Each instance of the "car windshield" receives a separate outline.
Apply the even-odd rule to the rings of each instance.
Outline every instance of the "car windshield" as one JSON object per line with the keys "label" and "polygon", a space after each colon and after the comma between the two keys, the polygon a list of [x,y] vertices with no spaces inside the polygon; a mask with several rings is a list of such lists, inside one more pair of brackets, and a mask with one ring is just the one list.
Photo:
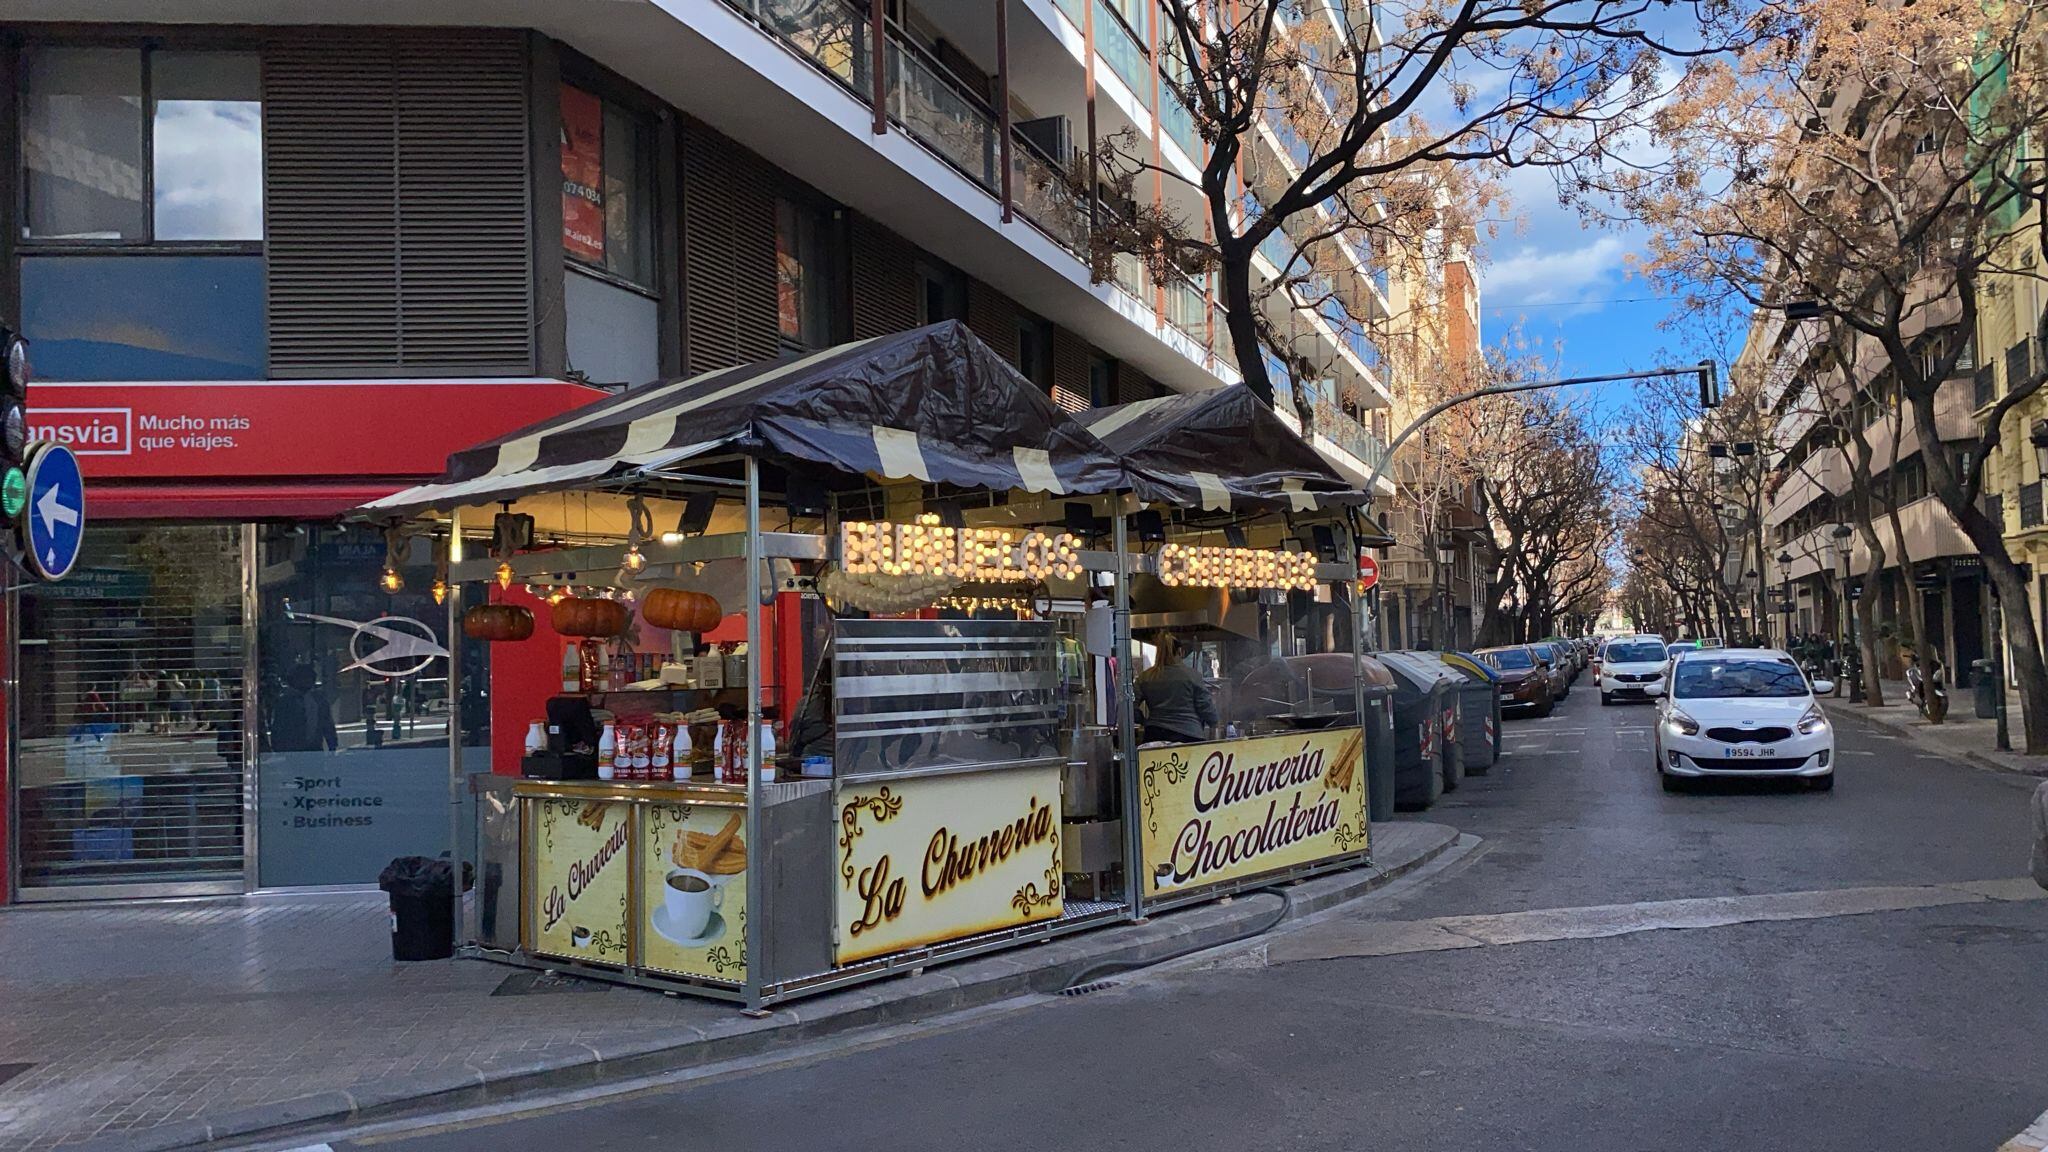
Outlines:
{"label": "car windshield", "polygon": [[1675,678],[1675,696],[1683,698],[1801,697],[1808,693],[1808,685],[1799,670],[1792,665],[1773,660],[1757,659],[1724,660],[1714,659],[1694,659],[1678,663]]}
{"label": "car windshield", "polygon": [[1482,657],[1496,668],[1505,669],[1525,669],[1532,668],[1535,662],[1533,656],[1525,649],[1515,648],[1482,653]]}
{"label": "car windshield", "polygon": [[1603,657],[1604,662],[1614,664],[1663,662],[1668,656],[1663,644],[1653,641],[1635,642],[1616,642],[1609,645]]}

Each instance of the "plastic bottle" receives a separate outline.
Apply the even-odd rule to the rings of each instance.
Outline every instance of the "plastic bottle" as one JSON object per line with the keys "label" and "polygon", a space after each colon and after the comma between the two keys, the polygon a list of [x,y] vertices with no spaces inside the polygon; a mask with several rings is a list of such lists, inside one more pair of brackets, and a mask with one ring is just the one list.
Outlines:
{"label": "plastic bottle", "polygon": [[597,773],[600,780],[610,781],[616,779],[616,738],[614,725],[608,721],[603,727],[598,743],[597,752]]}
{"label": "plastic bottle", "polygon": [[713,779],[721,783],[730,783],[728,767],[726,760],[726,724],[722,721],[716,726],[712,749]]}
{"label": "plastic bottle", "polygon": [[568,694],[580,691],[581,660],[579,647],[572,643],[565,647],[561,664],[562,680],[562,692]]}
{"label": "plastic bottle", "polygon": [[774,760],[777,750],[777,744],[773,724],[763,720],[759,725],[761,754],[761,780],[765,783],[773,783],[776,778],[776,768]]}
{"label": "plastic bottle", "polygon": [[690,779],[694,772],[693,758],[695,753],[688,723],[683,723],[676,726],[674,743],[672,751],[673,779],[680,781]]}
{"label": "plastic bottle", "polygon": [[673,735],[673,728],[665,722],[657,722],[653,728],[649,779],[664,780],[672,779],[672,767],[671,754]]}

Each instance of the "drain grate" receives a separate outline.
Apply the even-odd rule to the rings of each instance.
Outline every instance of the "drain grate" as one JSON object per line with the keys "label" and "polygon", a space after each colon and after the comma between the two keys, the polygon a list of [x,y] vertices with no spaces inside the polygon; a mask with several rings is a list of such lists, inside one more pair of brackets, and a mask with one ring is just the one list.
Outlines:
{"label": "drain grate", "polygon": [[33,1063],[0,1063],[0,1085],[3,1085],[34,1067]]}
{"label": "drain grate", "polygon": [[1100,980],[1068,987],[1060,989],[1058,995],[1072,997],[1079,997],[1116,986],[1115,982],[1110,980]]}
{"label": "drain grate", "polygon": [[599,993],[609,991],[611,984],[559,973],[538,971],[516,973],[509,976],[494,989],[491,996],[518,996],[563,993]]}

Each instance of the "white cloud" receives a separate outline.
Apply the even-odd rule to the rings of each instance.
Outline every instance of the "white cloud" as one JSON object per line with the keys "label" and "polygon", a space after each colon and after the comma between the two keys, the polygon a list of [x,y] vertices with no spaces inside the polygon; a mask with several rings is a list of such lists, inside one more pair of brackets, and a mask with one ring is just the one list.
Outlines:
{"label": "white cloud", "polygon": [[1579,242],[1523,245],[1503,253],[1497,252],[1481,274],[1482,302],[1489,310],[1497,308],[1511,311],[1517,306],[1571,303],[1572,307],[1544,309],[1546,320],[1597,309],[1597,304],[1573,303],[1597,299],[1618,285],[1631,244],[1620,234],[1587,232],[1574,228],[1572,236],[1555,236],[1554,241],[1575,240]]}

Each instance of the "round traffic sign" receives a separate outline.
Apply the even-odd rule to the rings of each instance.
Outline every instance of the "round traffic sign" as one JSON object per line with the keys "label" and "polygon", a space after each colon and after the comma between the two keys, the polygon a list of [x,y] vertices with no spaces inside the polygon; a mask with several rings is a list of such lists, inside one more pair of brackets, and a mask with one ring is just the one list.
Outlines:
{"label": "round traffic sign", "polygon": [[82,546],[85,515],[82,471],[74,454],[62,444],[43,442],[32,445],[26,467],[27,504],[22,532],[26,562],[31,571],[45,580],[60,580],[74,567]]}
{"label": "round traffic sign", "polygon": [[1359,583],[1361,591],[1369,590],[1376,586],[1380,577],[1379,564],[1375,557],[1362,553],[1359,557]]}

